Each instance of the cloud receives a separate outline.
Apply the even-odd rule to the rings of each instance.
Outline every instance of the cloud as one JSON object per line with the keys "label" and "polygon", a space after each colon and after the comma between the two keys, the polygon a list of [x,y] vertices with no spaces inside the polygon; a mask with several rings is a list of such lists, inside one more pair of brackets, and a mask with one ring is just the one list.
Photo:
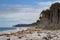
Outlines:
{"label": "cloud", "polygon": [[[39,19],[40,9],[39,8],[35,8],[30,6],[24,5],[6,5],[8,6],[5,10],[1,10],[0,12],[0,14],[1,12],[0,17],[6,19],[5,21],[17,21],[25,23],[26,21],[26,23],[30,23],[34,22]],[[8,9],[7,10],[7,8],[8,8]],[[3,21],[4,21],[4,20],[3,19]]]}
{"label": "cloud", "polygon": [[53,1],[49,1],[43,2],[39,2],[36,4],[40,6],[39,7],[45,10],[46,9],[50,9],[48,8],[52,5],[51,4],[58,2],[60,3],[60,0],[57,0]]}
{"label": "cloud", "polygon": [[[2,21],[2,22],[9,22],[10,23],[10,22],[13,22],[12,25],[18,23],[18,24],[20,23],[21,24],[21,23],[33,23],[33,22],[36,22],[36,20],[38,20],[39,19],[40,13],[42,10],[48,9],[52,3],[55,3],[55,2],[60,2],[60,1],[57,0],[53,2],[53,1],[48,1],[48,2],[36,2],[37,5],[33,5],[32,7],[31,5],[21,5],[21,4],[11,5],[11,4],[0,4],[1,9],[0,9],[0,23]],[[3,19],[1,19],[2,17]],[[36,7],[35,6],[36,6]],[[4,20],[3,20],[4,19]]]}

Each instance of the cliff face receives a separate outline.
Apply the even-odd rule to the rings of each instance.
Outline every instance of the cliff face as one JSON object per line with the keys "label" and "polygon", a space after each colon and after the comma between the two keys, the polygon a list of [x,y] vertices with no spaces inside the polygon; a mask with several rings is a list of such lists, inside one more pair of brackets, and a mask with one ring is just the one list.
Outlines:
{"label": "cliff face", "polygon": [[40,24],[46,26],[60,26],[60,3],[56,3],[52,4],[50,8],[46,10],[43,10],[41,13],[42,16],[40,16]]}

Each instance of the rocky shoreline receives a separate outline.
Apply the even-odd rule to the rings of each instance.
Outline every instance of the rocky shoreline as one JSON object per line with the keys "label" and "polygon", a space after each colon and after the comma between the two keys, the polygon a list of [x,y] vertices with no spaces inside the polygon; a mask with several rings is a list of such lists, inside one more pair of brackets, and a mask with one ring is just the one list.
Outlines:
{"label": "rocky shoreline", "polygon": [[28,29],[20,31],[15,32],[8,34],[9,33],[4,34],[0,34],[0,40],[60,40],[60,30],[48,30],[36,29],[28,28]]}

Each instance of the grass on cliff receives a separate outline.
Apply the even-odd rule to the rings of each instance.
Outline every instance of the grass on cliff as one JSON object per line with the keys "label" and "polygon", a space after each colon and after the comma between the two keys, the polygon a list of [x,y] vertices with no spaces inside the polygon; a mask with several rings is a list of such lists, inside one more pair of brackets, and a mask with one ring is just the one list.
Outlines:
{"label": "grass on cliff", "polygon": [[39,29],[40,28],[40,29],[51,30],[60,30],[60,26],[55,27],[57,26],[53,27],[55,26],[49,26],[41,27],[36,26],[35,28]]}
{"label": "grass on cliff", "polygon": [[57,26],[46,26],[42,29],[53,30],[60,30],[60,26],[55,27]]}

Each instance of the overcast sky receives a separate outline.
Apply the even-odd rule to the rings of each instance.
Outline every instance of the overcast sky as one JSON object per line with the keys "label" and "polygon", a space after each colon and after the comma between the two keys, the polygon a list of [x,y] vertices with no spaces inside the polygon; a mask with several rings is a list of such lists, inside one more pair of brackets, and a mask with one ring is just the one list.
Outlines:
{"label": "overcast sky", "polygon": [[39,17],[41,11],[49,8],[51,4],[56,2],[60,2],[60,0],[0,0],[0,27],[11,27],[12,25],[19,24],[27,24],[31,23],[36,22],[37,19],[38,21]]}

